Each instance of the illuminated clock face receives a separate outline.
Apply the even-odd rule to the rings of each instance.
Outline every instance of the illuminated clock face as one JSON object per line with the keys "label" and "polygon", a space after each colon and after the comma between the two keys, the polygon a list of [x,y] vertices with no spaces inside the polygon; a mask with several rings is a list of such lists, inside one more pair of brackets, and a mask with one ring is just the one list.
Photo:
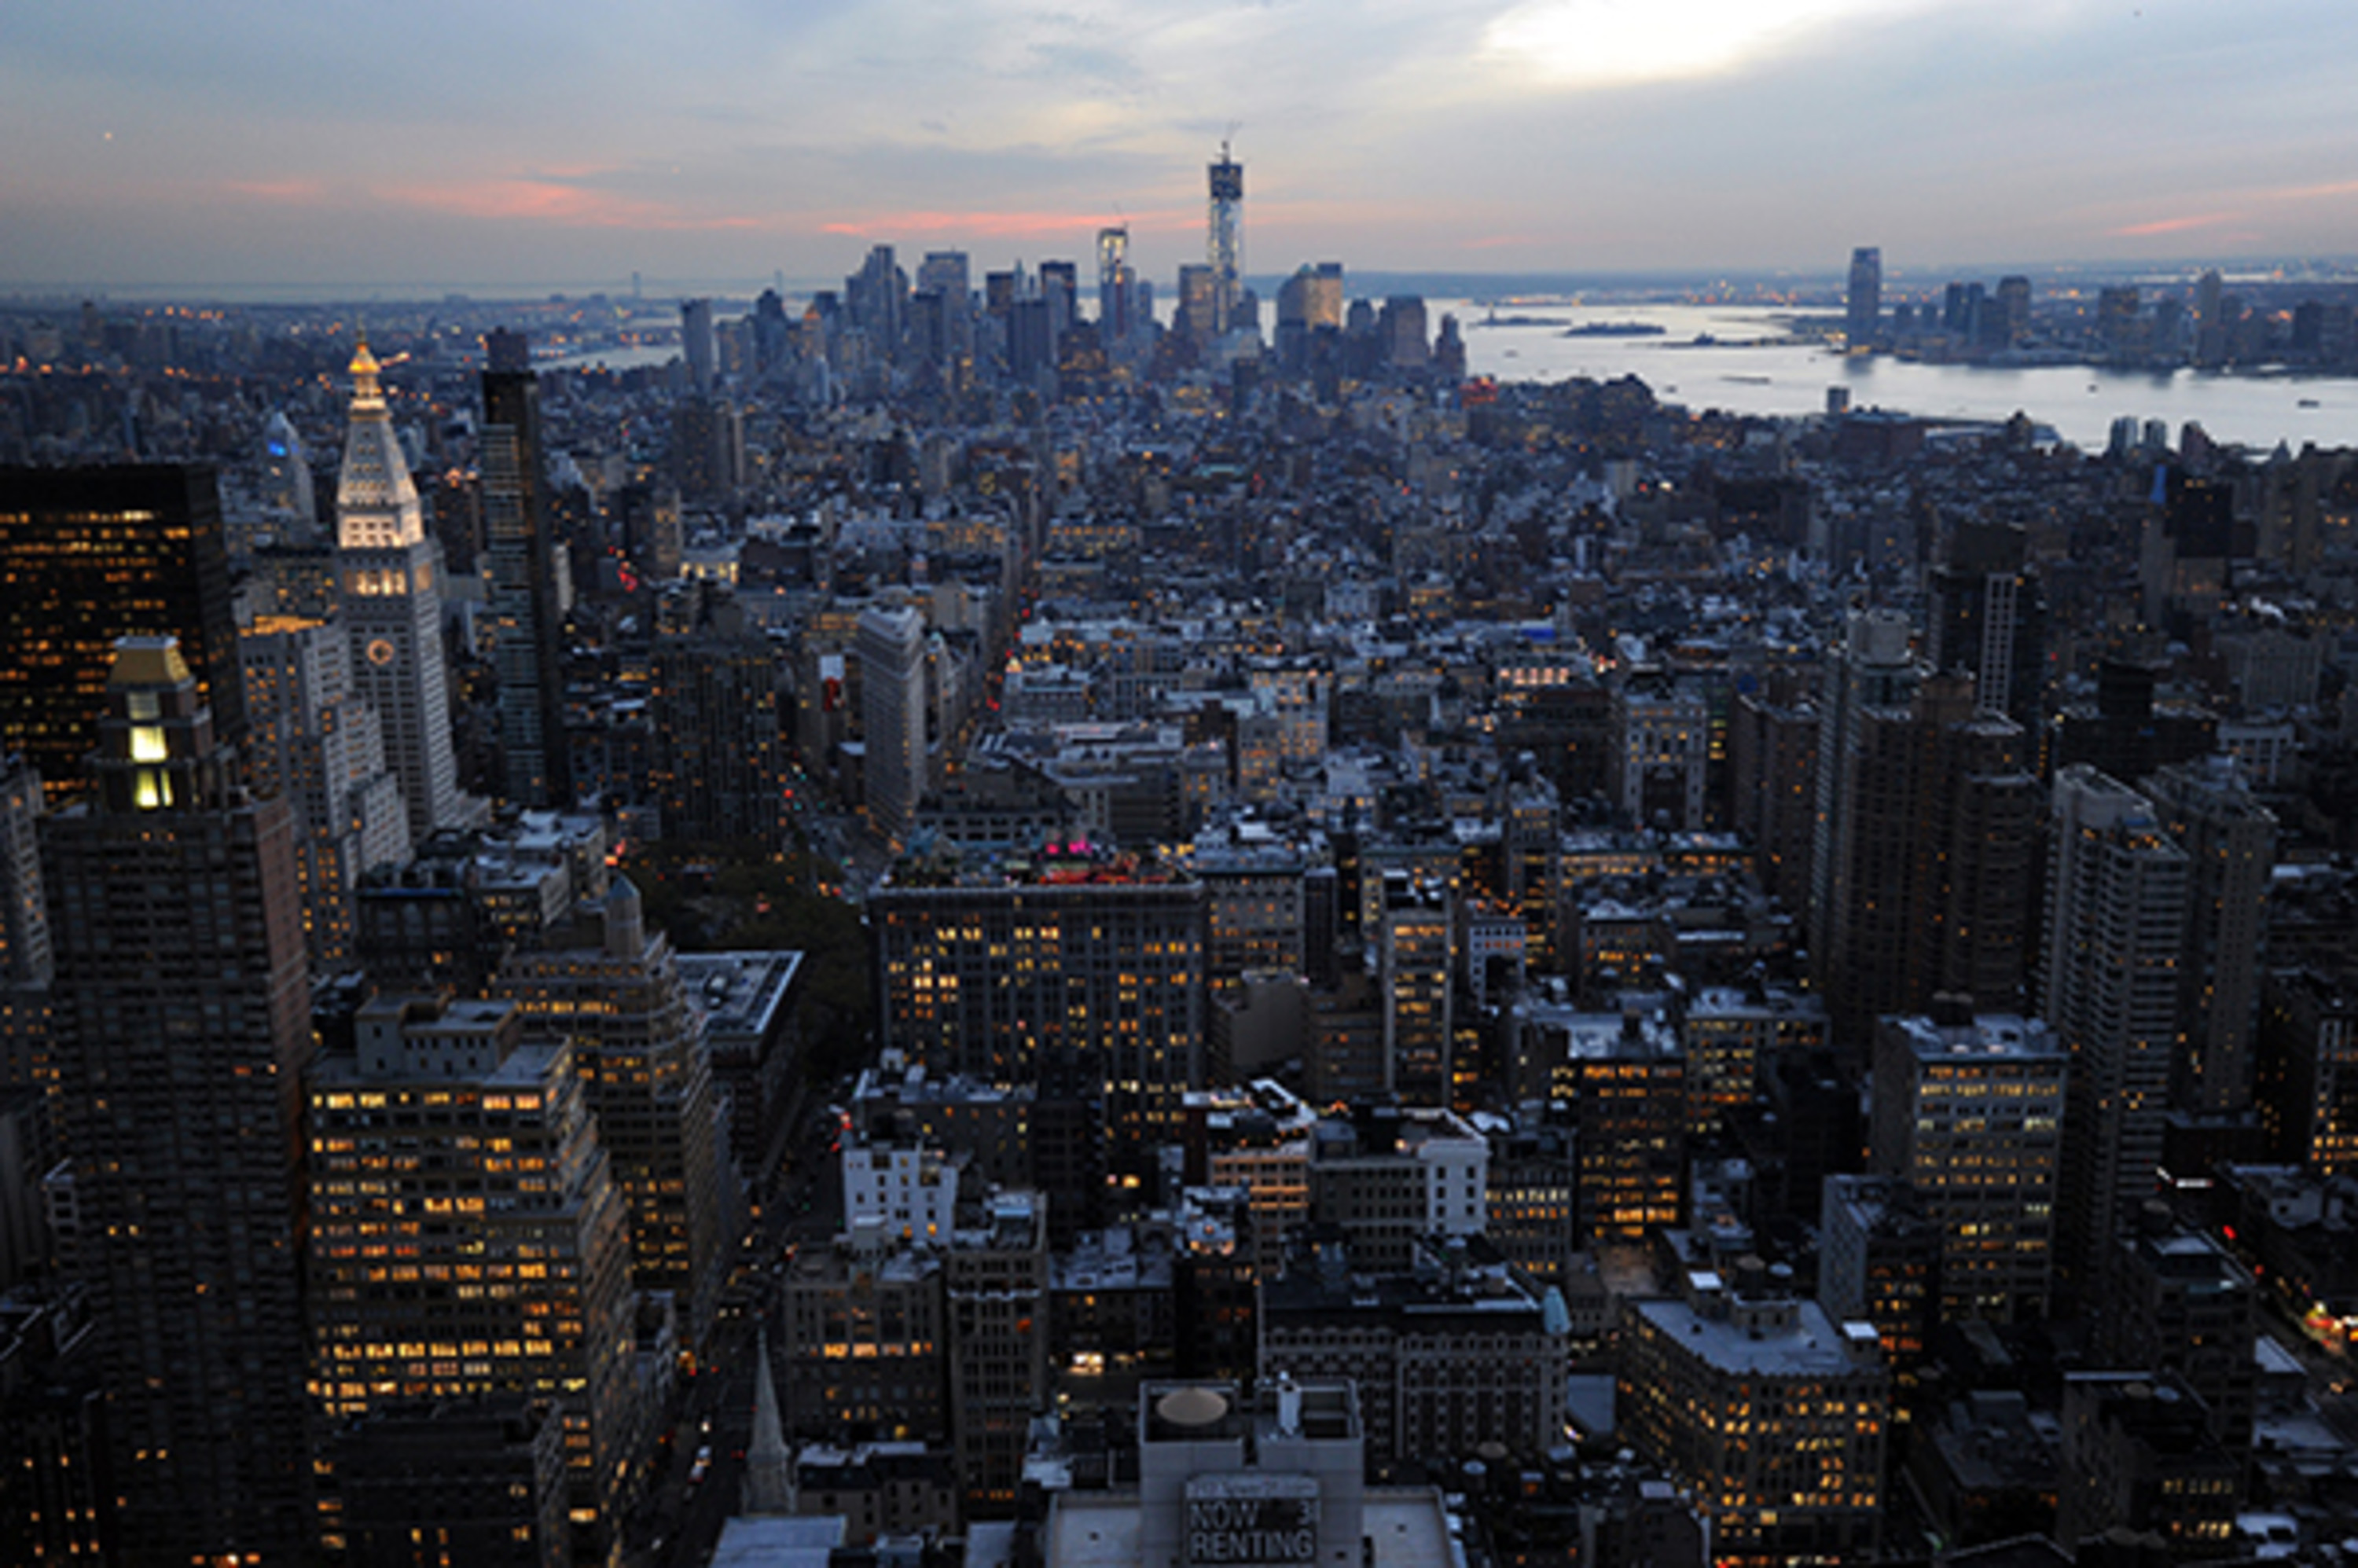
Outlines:
{"label": "illuminated clock face", "polygon": [[397,655],[395,648],[392,641],[378,637],[368,643],[365,651],[366,656],[372,663],[381,666],[390,665]]}

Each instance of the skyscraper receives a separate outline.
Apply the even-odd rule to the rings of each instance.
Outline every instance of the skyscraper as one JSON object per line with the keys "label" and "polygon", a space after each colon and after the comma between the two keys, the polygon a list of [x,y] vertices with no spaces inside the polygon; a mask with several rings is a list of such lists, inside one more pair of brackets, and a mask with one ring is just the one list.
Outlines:
{"label": "skyscraper", "polygon": [[47,985],[51,969],[51,943],[40,871],[38,826],[44,801],[40,777],[21,754],[0,755],[0,989]]}
{"label": "skyscraper", "polygon": [[1224,336],[1234,323],[1239,293],[1242,261],[1241,210],[1243,198],[1243,166],[1230,157],[1229,143],[1224,139],[1219,158],[1207,167],[1208,199],[1206,261],[1212,274],[1212,308],[1211,337]]}
{"label": "skyscraper", "polygon": [[1975,676],[1978,707],[2005,713],[2028,727],[2040,721],[2044,687],[2045,609],[2039,577],[2026,565],[2027,534],[2021,526],[1962,520],[1947,536],[1940,563],[1927,575],[1926,657],[1935,670],[1969,672]]}
{"label": "skyscraper", "polygon": [[100,1320],[123,1563],[307,1562],[313,1527],[299,1285],[299,1083],[311,1046],[306,965],[293,853],[294,815],[284,798],[248,799],[175,639],[129,636],[117,644],[93,767],[94,798],[48,817],[41,830],[55,942],[55,1030],[74,1195],[84,1228],[78,1249]]}
{"label": "skyscraper", "polygon": [[2072,1056],[2063,1152],[2059,1255],[2083,1297],[2094,1281],[2087,1271],[2102,1260],[2113,1238],[2125,1231],[2152,1191],[2159,1163],[2174,1056],[2189,880],[2188,855],[2163,829],[2145,797],[2083,763],[2061,769],[2054,782],[2043,928],[2046,946],[2040,989],[2041,1010]]}
{"label": "skyscraper", "polygon": [[1101,338],[1109,344],[1129,335],[1132,327],[1132,292],[1136,277],[1128,261],[1129,232],[1125,226],[1100,228],[1097,238],[1098,292],[1098,325]]}
{"label": "skyscraper", "polygon": [[860,669],[866,772],[865,798],[871,824],[877,836],[897,844],[906,832],[928,783],[928,764],[923,614],[906,605],[895,608],[877,607],[862,611],[853,638],[853,653]]}
{"label": "skyscraper", "polygon": [[311,1141],[309,1262],[313,1386],[321,1413],[331,1422],[494,1391],[521,1393],[558,1406],[575,1506],[609,1519],[632,1453],[633,1299],[625,1211],[568,1043],[525,1044],[514,1003],[392,995],[374,999],[357,1016],[352,1050],[322,1057],[308,1076],[308,1132]]}
{"label": "skyscraper", "polygon": [[240,743],[246,728],[231,584],[215,474],[210,468],[169,464],[63,469],[0,467],[0,752],[20,752],[42,778],[51,801],[86,787],[84,762],[95,741],[116,638],[133,635],[175,635],[221,741]]}
{"label": "skyscraper", "polygon": [[259,616],[241,635],[251,727],[249,777],[258,794],[286,795],[297,812],[296,863],[303,901],[307,945],[314,964],[324,971],[351,956],[356,918],[354,892],[366,872],[408,860],[412,839],[399,784],[389,768],[376,713],[351,694],[348,674],[353,650],[341,624],[289,616]]}
{"label": "skyscraper", "polygon": [[706,297],[684,299],[680,306],[682,348],[691,393],[698,397],[708,396],[714,385],[717,349],[712,301]]}
{"label": "skyscraper", "polygon": [[654,719],[652,783],[667,838],[776,840],[784,814],[785,762],[779,717],[777,654],[758,629],[748,628],[741,607],[726,595],[711,596],[701,585],[692,585],[663,608],[654,652],[650,701]]}
{"label": "skyscraper", "polygon": [[1872,1160],[1875,1172],[1908,1182],[1940,1232],[1939,1316],[2006,1322],[2046,1316],[2054,1262],[2054,1232],[2068,1056],[2045,1022],[2017,1016],[1971,1012],[1961,1001],[1944,998],[1941,1012],[1880,1020],[1874,1065]]}
{"label": "skyscraper", "polygon": [[1452,1104],[1454,930],[1453,898],[1444,885],[1420,886],[1403,871],[1387,874],[1378,945],[1384,1003],[1385,1055],[1389,1085],[1407,1104],[1446,1108]]}
{"label": "skyscraper", "polygon": [[1854,249],[1850,263],[1846,299],[1846,344],[1854,352],[1872,346],[1879,329],[1881,311],[1881,256],[1879,247],[1864,246]]}
{"label": "skyscraper", "polygon": [[351,638],[352,688],[377,717],[385,752],[399,783],[413,840],[421,841],[438,829],[463,826],[474,813],[459,790],[442,639],[438,554],[425,529],[422,508],[379,381],[379,364],[362,341],[351,364],[353,386],[344,460],[338,485],[338,564],[345,623]]}
{"label": "skyscraper", "polygon": [[528,371],[492,370],[483,374],[484,424],[481,435],[482,501],[492,583],[503,792],[510,804],[536,807],[570,806],[572,788],[565,728],[561,633],[552,525],[545,503],[537,378]]}
{"label": "skyscraper", "polygon": [[2235,1116],[2252,1108],[2266,900],[2275,861],[2277,818],[2251,795],[2230,759],[2223,756],[2161,768],[2144,786],[2164,826],[2188,855],[2190,898],[2179,1020],[2184,1042],[2173,1073],[2173,1103],[2181,1110],[2206,1117]]}
{"label": "skyscraper", "polygon": [[678,1302],[683,1336],[698,1345],[711,1324],[725,1268],[718,1111],[701,1010],[691,1004],[668,939],[645,928],[640,895],[627,878],[615,877],[588,945],[516,953],[500,973],[493,993],[519,1004],[526,1041],[569,1042],[628,1213],[634,1281],[642,1291],[670,1291]]}
{"label": "skyscraper", "polygon": [[1201,1081],[1206,1011],[1204,965],[1206,896],[1200,882],[1126,859],[1047,867],[1027,881],[988,879],[941,885],[889,884],[875,892],[868,908],[877,941],[882,1039],[936,1072],[962,1073],[996,1085],[1042,1084],[1042,1098],[1072,1092],[1102,1103],[1115,1165],[1133,1173],[1152,1165],[1156,1144],[1175,1136],[1183,1093]]}

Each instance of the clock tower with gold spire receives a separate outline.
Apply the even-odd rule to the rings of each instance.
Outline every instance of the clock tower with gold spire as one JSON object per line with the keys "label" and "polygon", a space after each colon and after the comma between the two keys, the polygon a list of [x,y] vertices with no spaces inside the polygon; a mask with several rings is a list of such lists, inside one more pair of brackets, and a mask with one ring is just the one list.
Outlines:
{"label": "clock tower with gold spire", "polygon": [[478,814],[458,787],[442,638],[438,556],[425,531],[422,508],[380,384],[380,364],[362,340],[350,366],[353,385],[347,440],[338,491],[338,564],[344,618],[352,640],[353,686],[380,717],[387,755],[404,795],[414,843],[438,829],[465,826]]}

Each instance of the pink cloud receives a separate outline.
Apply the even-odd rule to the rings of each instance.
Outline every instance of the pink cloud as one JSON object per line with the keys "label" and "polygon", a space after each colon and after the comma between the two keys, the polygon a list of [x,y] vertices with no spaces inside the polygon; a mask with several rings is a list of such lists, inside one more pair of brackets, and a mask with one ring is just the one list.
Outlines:
{"label": "pink cloud", "polygon": [[480,219],[511,219],[568,227],[690,231],[756,229],[764,226],[759,220],[735,216],[698,217],[668,205],[583,188],[547,178],[513,178],[406,185],[387,188],[378,193],[385,199],[435,211]]}
{"label": "pink cloud", "polygon": [[2115,228],[2109,232],[2116,237],[2145,237],[2174,233],[2214,226],[2238,220],[2241,214],[2229,212],[2176,217]]}

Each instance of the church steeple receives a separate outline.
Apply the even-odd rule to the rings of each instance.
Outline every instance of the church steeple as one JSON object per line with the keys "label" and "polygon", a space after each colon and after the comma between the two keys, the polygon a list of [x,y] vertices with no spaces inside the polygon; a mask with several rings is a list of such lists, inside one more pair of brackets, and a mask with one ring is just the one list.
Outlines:
{"label": "church steeple", "polygon": [[755,1407],[752,1439],[747,1454],[742,1511],[755,1515],[792,1515],[797,1507],[794,1454],[785,1443],[764,1329],[759,1334],[755,1374]]}
{"label": "church steeple", "polygon": [[424,540],[422,509],[381,387],[381,366],[362,338],[349,366],[353,381],[347,440],[338,491],[339,545],[345,548],[399,548]]}

